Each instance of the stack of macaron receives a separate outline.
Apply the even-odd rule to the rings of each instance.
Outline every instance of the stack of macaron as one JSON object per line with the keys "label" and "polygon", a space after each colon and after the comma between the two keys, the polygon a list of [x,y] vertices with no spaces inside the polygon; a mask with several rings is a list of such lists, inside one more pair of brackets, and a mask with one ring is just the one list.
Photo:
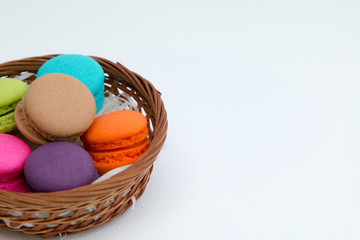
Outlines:
{"label": "stack of macaron", "polygon": [[23,172],[25,163],[31,152],[30,148],[25,142],[18,138],[12,135],[0,133],[0,189],[11,191],[22,192],[26,192],[25,185],[25,181]]}
{"label": "stack of macaron", "polygon": [[[90,184],[103,174],[113,169],[134,163],[148,148],[150,143],[148,136],[147,120],[143,114],[130,110],[120,110],[95,117],[97,112],[101,109],[104,101],[104,72],[100,64],[91,57],[74,54],[56,56],[47,61],[39,68],[36,79],[28,86],[20,80],[0,77],[0,190],[23,192],[49,192],[67,190]],[[36,145],[32,153],[29,147],[21,138]],[[79,137],[83,143],[83,147],[74,143]],[[17,127],[20,138],[13,136]]]}
{"label": "stack of macaron", "polygon": [[95,166],[101,175],[115,168],[131,164],[133,163],[148,149],[149,145],[147,122],[146,118],[140,112],[125,110],[108,113],[98,116],[90,127],[81,137],[84,147],[93,158]]}
{"label": "stack of macaron", "polygon": [[11,78],[0,78],[0,133],[4,133],[12,131],[16,128],[14,118],[14,112],[17,105],[26,92],[28,87],[25,83],[19,80]]}

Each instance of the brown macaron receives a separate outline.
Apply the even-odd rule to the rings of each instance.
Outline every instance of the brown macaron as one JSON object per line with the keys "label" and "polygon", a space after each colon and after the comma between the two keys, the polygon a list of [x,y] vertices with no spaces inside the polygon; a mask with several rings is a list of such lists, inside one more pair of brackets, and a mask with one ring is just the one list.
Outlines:
{"label": "brown macaron", "polygon": [[15,120],[17,127],[22,134],[31,141],[40,145],[54,141],[64,141],[73,142],[89,128],[95,118],[96,110],[96,105],[94,97],[88,88],[80,81],[75,78],[65,74],[57,73],[51,73],[41,76],[32,82],[26,94],[18,105],[15,111]]}

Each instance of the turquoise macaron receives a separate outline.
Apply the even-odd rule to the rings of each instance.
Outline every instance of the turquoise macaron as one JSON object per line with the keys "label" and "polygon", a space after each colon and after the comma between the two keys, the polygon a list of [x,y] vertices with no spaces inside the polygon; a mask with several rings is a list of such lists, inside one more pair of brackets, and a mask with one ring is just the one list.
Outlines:
{"label": "turquoise macaron", "polygon": [[39,69],[37,73],[37,77],[50,73],[60,73],[69,75],[79,80],[87,86],[93,95],[95,99],[96,103],[96,112],[98,112],[102,106],[104,101],[104,72],[101,66],[97,61],[90,57],[78,54],[63,54],[65,55],[60,55],[53,58],[44,63]]}

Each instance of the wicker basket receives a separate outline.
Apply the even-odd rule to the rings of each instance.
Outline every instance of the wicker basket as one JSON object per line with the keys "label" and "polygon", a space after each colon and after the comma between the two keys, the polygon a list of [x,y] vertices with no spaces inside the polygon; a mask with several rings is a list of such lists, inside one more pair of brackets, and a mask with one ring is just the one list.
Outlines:
{"label": "wicker basket", "polygon": [[[146,153],[132,165],[124,171],[102,182],[66,191],[47,193],[17,193],[0,190],[0,225],[5,228],[30,234],[37,234],[46,238],[58,234],[76,232],[102,224],[125,212],[132,205],[134,200],[140,198],[149,180],[152,170],[153,164],[163,145],[167,134],[167,114],[160,94],[150,82],[121,65],[99,57],[93,57],[103,67],[105,74],[105,89],[115,94],[123,92],[127,93],[138,103],[138,107],[148,120],[149,137],[151,141],[150,146]],[[36,73],[39,67],[45,62],[56,55],[47,55],[38,57],[33,57],[0,64],[0,77],[4,76],[13,77],[27,72]],[[32,76],[25,81],[32,81],[36,77]]]}

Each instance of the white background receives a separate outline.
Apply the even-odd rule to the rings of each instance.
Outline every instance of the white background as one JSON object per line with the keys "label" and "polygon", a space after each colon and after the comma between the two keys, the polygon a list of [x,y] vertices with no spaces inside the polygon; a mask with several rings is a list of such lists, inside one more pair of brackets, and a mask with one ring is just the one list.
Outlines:
{"label": "white background", "polygon": [[[168,113],[169,127],[167,141],[156,162],[150,182],[143,196],[137,203],[135,209],[99,227],[68,235],[67,239],[252,239],[296,240],[301,239],[360,239],[360,21],[360,2],[353,0],[324,0],[278,1],[274,0],[172,1],[88,1],[13,1],[0,0],[0,62],[53,53],[77,53],[104,57],[121,63],[151,81],[162,94]],[[39,239],[1,229],[0,239]]]}

